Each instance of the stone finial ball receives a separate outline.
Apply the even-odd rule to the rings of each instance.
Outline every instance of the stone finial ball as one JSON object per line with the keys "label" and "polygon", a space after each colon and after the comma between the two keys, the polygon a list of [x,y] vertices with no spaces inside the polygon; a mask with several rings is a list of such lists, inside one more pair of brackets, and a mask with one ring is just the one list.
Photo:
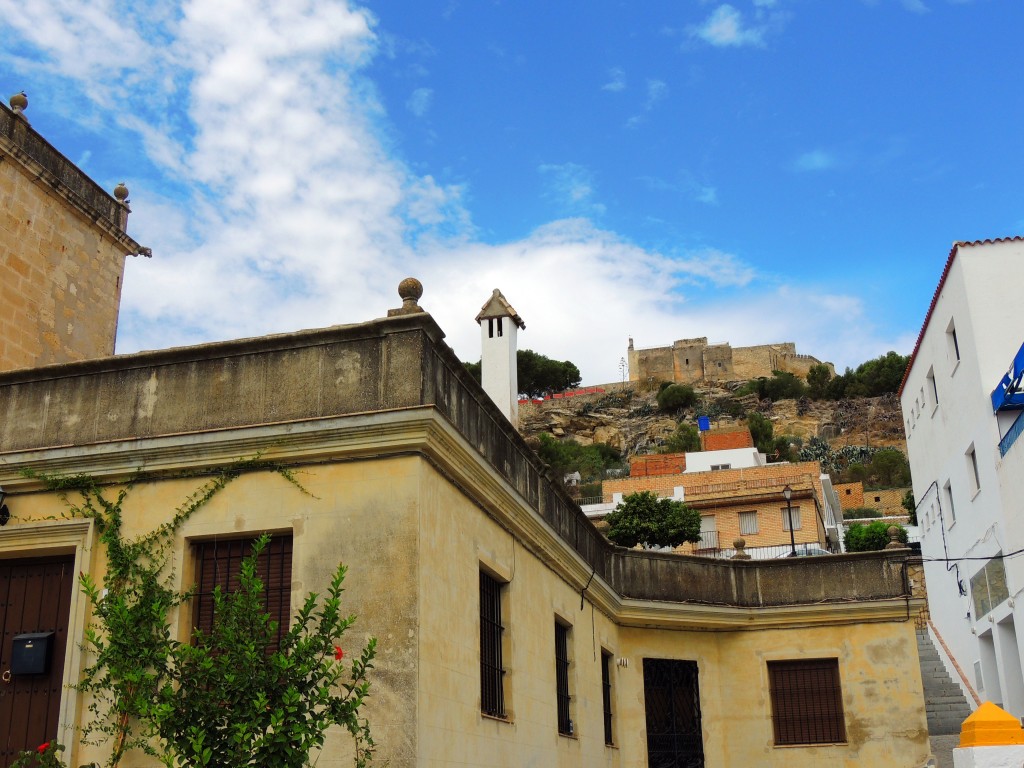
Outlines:
{"label": "stone finial ball", "polygon": [[124,182],[120,182],[114,189],[113,192],[115,199],[122,203],[126,200],[130,192]]}
{"label": "stone finial ball", "polygon": [[421,282],[415,278],[409,277],[400,282],[398,288],[398,294],[403,301],[417,301],[423,295],[423,287]]}
{"label": "stone finial ball", "polygon": [[12,110],[25,110],[28,104],[28,100],[24,91],[23,91],[11,96],[9,100],[9,104]]}
{"label": "stone finial ball", "polygon": [[735,549],[740,550],[744,549],[746,545],[745,539],[741,538],[737,538],[733,540],[733,545]]}

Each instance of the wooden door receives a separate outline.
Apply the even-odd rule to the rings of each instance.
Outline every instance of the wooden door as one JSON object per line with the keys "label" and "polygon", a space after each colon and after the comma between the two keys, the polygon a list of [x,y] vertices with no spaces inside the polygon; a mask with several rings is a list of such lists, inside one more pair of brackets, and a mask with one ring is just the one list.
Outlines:
{"label": "wooden door", "polygon": [[[0,678],[0,768],[7,768],[21,750],[35,750],[40,744],[57,738],[62,691],[64,656],[66,651],[71,594],[78,584],[74,572],[74,557],[69,555],[60,557],[11,560],[0,560]],[[13,640],[20,633],[55,632],[52,642],[48,673],[33,675],[10,675]]]}

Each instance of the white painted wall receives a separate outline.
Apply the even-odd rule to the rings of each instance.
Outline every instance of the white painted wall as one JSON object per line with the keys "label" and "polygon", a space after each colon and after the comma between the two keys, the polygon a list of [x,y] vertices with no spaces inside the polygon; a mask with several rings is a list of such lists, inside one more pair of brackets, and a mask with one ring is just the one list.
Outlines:
{"label": "white painted wall", "polygon": [[741,448],[713,451],[691,452],[686,453],[686,466],[685,473],[710,471],[713,465],[729,464],[731,469],[765,466],[765,454],[759,454],[756,448]]}
{"label": "white painted wall", "polygon": [[[1018,717],[1024,715],[1024,682],[1015,626],[1024,626],[1024,615],[1017,616],[1016,597],[978,617],[969,595],[960,596],[958,580],[969,593],[971,579],[992,556],[1024,548],[1024,522],[1021,518],[1024,487],[1024,438],[1003,459],[999,456],[999,421],[991,410],[990,395],[1024,340],[1019,293],[1024,283],[1024,242],[959,246],[916,354],[901,397],[922,545],[932,620],[957,661],[977,689],[974,662],[985,659],[984,649],[994,649],[983,672],[991,692],[998,677],[999,699],[980,689],[981,698],[995,700]],[[1004,560],[1010,596],[1016,596],[1024,589],[1024,557]],[[952,352],[948,331],[951,321],[956,329],[960,360]],[[976,489],[968,451],[973,447],[977,460],[979,484]],[[948,482],[953,509],[945,489]],[[934,375],[934,390],[927,375]]]}
{"label": "white painted wall", "polygon": [[513,425],[518,425],[518,389],[516,355],[518,326],[510,316],[490,318],[482,318],[480,322],[481,336],[481,357],[482,385],[485,391]]}

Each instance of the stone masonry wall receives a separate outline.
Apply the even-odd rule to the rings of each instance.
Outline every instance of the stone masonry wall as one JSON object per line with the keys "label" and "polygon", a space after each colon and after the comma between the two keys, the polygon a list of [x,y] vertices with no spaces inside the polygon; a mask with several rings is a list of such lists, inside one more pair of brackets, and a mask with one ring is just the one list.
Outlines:
{"label": "stone masonry wall", "polygon": [[[693,383],[703,381],[747,380],[762,377],[770,377],[775,370],[786,371],[804,379],[811,367],[822,363],[816,357],[797,353],[793,342],[743,347],[733,347],[727,343],[708,345],[706,336],[697,338],[677,340],[669,347],[638,349],[631,346],[628,351],[630,381],[653,383],[664,381],[679,383]],[[834,373],[834,366],[830,363],[824,363]]]}
{"label": "stone masonry wall", "polygon": [[0,313],[0,371],[113,355],[125,255],[140,248],[122,231],[128,211],[10,111],[0,108]]}
{"label": "stone masonry wall", "polygon": [[22,167],[5,159],[0,164],[0,198],[6,202],[0,209],[0,370],[72,361],[113,354],[125,256],[63,202],[26,178]]}

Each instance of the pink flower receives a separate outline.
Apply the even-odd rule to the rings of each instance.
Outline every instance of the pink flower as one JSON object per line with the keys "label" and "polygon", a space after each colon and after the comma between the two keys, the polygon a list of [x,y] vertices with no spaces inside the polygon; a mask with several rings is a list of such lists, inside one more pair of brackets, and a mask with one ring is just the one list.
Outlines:
{"label": "pink flower", "polygon": [[45,742],[37,747],[37,752],[41,754],[45,752],[50,746],[50,742]]}
{"label": "pink flower", "polygon": [[335,646],[335,659],[339,661],[343,659],[344,655],[343,649],[339,646]]}

